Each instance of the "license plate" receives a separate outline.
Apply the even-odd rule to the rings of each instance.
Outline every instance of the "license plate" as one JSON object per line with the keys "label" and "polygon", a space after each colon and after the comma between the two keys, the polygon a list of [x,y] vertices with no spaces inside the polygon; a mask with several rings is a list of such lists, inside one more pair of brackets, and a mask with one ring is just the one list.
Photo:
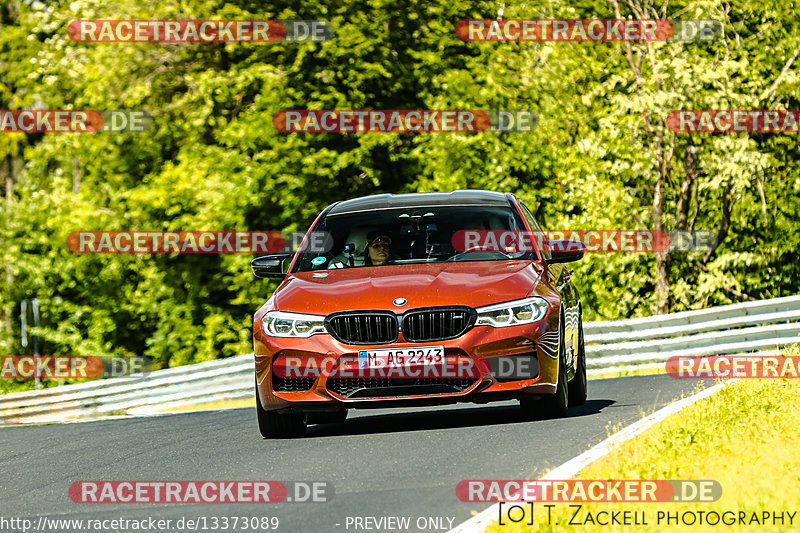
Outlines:
{"label": "license plate", "polygon": [[400,368],[439,365],[446,363],[445,356],[444,346],[437,345],[435,346],[423,346],[411,348],[389,349],[360,350],[358,354],[359,369],[386,368]]}

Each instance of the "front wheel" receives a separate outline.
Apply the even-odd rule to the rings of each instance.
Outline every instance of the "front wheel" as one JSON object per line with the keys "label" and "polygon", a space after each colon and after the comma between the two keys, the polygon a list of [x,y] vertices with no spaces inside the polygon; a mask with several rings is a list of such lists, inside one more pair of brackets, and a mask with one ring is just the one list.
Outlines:
{"label": "front wheel", "polygon": [[267,438],[296,438],[301,437],[305,434],[307,426],[306,417],[306,413],[298,413],[280,414],[276,412],[264,410],[261,404],[258,386],[256,381],[256,405],[258,425],[262,437]]}
{"label": "front wheel", "polygon": [[562,418],[567,415],[569,402],[568,397],[567,374],[565,358],[564,338],[562,329],[559,345],[558,374],[557,388],[555,394],[538,401],[527,398],[520,399],[520,407],[525,418],[538,418],[539,416],[547,418]]}
{"label": "front wheel", "polygon": [[587,397],[587,385],[586,360],[582,322],[582,316],[579,323],[579,333],[578,352],[574,379],[569,382],[569,406],[585,405]]}
{"label": "front wheel", "polygon": [[543,414],[549,418],[562,418],[566,416],[568,411],[568,395],[567,374],[563,346],[562,344],[561,353],[559,360],[559,365],[558,380],[556,392],[553,396],[548,397],[543,400]]}

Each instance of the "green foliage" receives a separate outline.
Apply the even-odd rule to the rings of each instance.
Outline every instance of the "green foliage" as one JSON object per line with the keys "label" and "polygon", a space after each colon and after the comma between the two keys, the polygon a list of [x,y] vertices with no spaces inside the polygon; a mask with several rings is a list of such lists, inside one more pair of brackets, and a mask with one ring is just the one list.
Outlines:
{"label": "green foliage", "polygon": [[[77,230],[305,230],[320,210],[333,201],[382,192],[447,191],[466,187],[514,192],[528,204],[547,229],[644,228],[726,230],[716,252],[672,254],[669,263],[669,309],[680,310],[797,293],[800,277],[796,260],[800,182],[796,136],[759,134],[721,135],[675,134],[665,127],[670,109],[796,108],[798,104],[797,64],[777,78],[800,44],[797,16],[785,2],[672,1],[661,18],[708,18],[724,22],[725,40],[709,43],[632,43],[633,69],[623,43],[464,43],[455,36],[455,23],[464,18],[615,18],[614,3],[596,0],[529,2],[372,0],[288,2],[189,0],[175,4],[151,1],[60,0],[46,3],[20,1],[0,6],[0,108],[145,109],[155,118],[148,133],[48,134],[0,134],[0,186],[7,196],[0,213],[0,311],[11,329],[0,322],[0,352],[19,354],[19,303],[36,296],[42,305],[44,349],[47,354],[149,355],[161,366],[173,366],[249,352],[252,313],[269,295],[276,284],[253,279],[244,255],[78,255],[66,249],[66,236]],[[218,44],[75,43],[66,36],[68,21],[87,18],[326,19],[336,28],[335,39],[322,43]],[[281,134],[272,127],[272,115],[280,109],[337,109],[532,109],[540,116],[537,129],[531,133],[430,134]],[[655,257],[647,254],[593,254],[575,267],[587,320],[649,315],[657,309]],[[655,221],[653,207],[660,153],[673,153],[665,176],[663,212]],[[683,220],[677,209],[690,151],[697,151],[697,169]],[[650,13],[664,3],[632,2]],[[633,16],[627,2],[620,16]]]}

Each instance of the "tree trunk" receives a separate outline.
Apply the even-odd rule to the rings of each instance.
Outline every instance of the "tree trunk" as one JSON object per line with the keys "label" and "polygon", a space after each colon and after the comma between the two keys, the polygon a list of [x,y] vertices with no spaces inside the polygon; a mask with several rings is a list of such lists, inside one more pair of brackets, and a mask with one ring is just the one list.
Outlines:
{"label": "tree trunk", "polygon": [[[662,231],[662,220],[666,181],[674,148],[671,145],[666,156],[663,151],[662,137],[656,138],[657,148],[657,163],[656,167],[657,177],[654,193],[652,211],[654,231]],[[670,260],[668,252],[657,252],[656,257],[656,285],[655,289],[656,307],[656,314],[664,314],[670,311],[670,296],[669,292],[670,278]]]}
{"label": "tree trunk", "polygon": [[[5,202],[6,216],[10,213],[13,194],[13,163],[11,155],[8,155],[4,164],[5,184]],[[3,315],[3,327],[6,338],[6,352],[10,351],[13,345],[12,321],[11,317],[13,308],[10,302],[0,308]],[[5,265],[5,272],[6,294],[10,296],[14,278],[11,265]],[[2,234],[0,234],[0,243],[2,240]]]}
{"label": "tree trunk", "polygon": [[684,175],[678,198],[676,212],[676,230],[687,230],[688,217],[691,201],[693,187],[698,173],[698,160],[697,147],[688,145],[687,149],[684,170]]}

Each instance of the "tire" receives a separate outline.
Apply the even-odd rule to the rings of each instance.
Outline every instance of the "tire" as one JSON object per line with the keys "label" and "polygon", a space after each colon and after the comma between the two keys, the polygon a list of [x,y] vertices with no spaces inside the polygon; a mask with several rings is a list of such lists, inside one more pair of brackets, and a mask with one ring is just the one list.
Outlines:
{"label": "tire", "polygon": [[335,412],[324,412],[308,413],[307,420],[308,424],[341,424],[345,422],[348,412],[346,408]]}
{"label": "tire", "polygon": [[579,324],[579,343],[577,360],[575,374],[573,380],[569,382],[568,388],[569,394],[569,406],[575,406],[584,405],[587,398],[586,354],[585,353],[584,338],[582,324],[582,315]]}
{"label": "tire", "polygon": [[556,393],[552,396],[545,398],[542,402],[542,406],[543,414],[548,418],[562,418],[566,416],[568,412],[568,392],[566,367],[563,344],[560,350],[558,380]]}
{"label": "tire", "polygon": [[265,438],[297,438],[301,437],[305,434],[307,426],[306,417],[306,413],[300,413],[280,414],[276,412],[266,411],[262,408],[257,381],[256,384],[256,407],[258,424],[261,435]]}
{"label": "tire", "polygon": [[560,336],[559,348],[558,371],[558,379],[556,393],[538,401],[533,399],[525,398],[520,399],[520,405],[523,417],[527,419],[546,418],[562,418],[566,416],[568,412],[568,392],[563,329]]}

